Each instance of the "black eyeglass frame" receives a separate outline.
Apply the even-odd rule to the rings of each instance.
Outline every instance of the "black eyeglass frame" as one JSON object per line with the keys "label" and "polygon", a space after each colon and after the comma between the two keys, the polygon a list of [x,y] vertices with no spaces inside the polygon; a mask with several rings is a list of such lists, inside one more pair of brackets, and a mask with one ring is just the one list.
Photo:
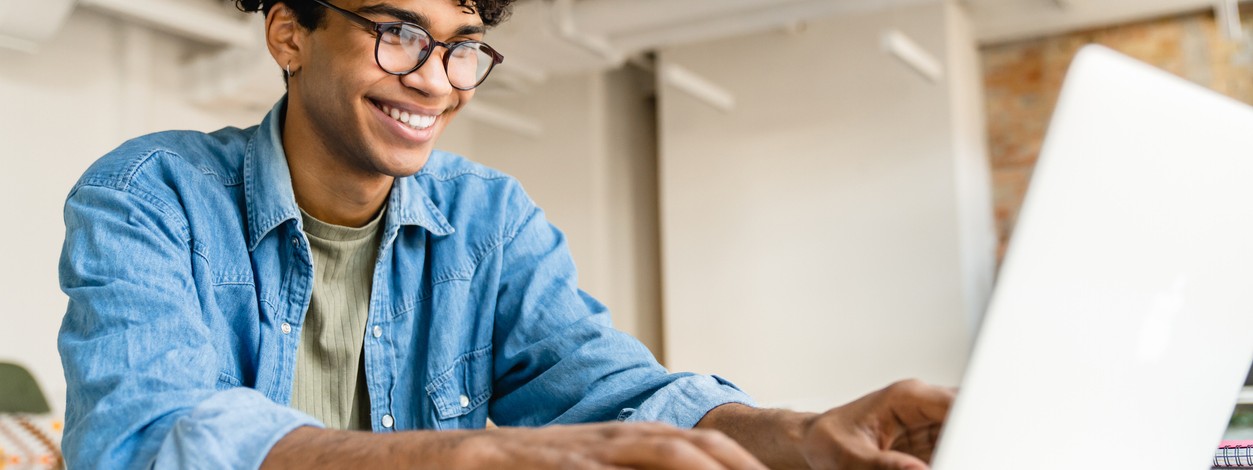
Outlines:
{"label": "black eyeglass frame", "polygon": [[[377,65],[388,74],[399,76],[407,75],[421,68],[433,54],[435,47],[442,46],[448,50],[442,60],[447,77],[448,62],[454,48],[463,46],[467,44],[476,44],[492,58],[487,70],[479,80],[472,86],[464,88],[451,84],[451,78],[449,84],[458,90],[467,91],[476,88],[484,82],[496,65],[503,63],[505,57],[489,45],[480,41],[469,40],[450,43],[439,42],[426,28],[416,24],[402,21],[384,22],[375,22],[355,12],[338,7],[324,0],[313,0],[314,2],[339,13],[351,21],[373,32],[376,38],[375,49],[374,53]],[[387,29],[400,26],[410,26],[426,34],[431,42],[424,48],[422,57],[415,66],[405,72],[392,72],[382,65],[379,55],[383,35]]]}

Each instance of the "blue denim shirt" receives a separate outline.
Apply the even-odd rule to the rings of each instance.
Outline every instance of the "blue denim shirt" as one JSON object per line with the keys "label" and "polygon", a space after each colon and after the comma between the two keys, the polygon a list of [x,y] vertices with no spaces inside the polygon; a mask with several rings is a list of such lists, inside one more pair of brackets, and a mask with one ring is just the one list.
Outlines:
{"label": "blue denim shirt", "polygon": [[[321,426],[316,420],[289,407],[298,344],[313,284],[313,267],[279,134],[285,102],[280,101],[258,127],[204,132],[165,132],[129,141],[94,164],[73,188],[64,207],[66,235],[60,265],[60,283],[70,300],[58,340],[68,384],[64,453],[73,467],[256,468],[282,436],[300,426]],[[665,422],[689,428],[717,405],[751,399],[720,377],[668,373],[637,340],[612,328],[606,308],[577,287],[576,271],[563,237],[511,177],[451,154],[435,151],[419,174],[394,181],[373,281],[363,356],[374,432],[483,428],[488,418],[505,427],[620,420]]]}

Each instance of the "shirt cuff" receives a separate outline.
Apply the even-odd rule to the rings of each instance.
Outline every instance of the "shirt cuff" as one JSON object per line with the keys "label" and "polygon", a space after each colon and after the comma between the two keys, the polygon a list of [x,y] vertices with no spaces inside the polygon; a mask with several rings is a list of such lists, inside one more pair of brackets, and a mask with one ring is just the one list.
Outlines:
{"label": "shirt cuff", "polygon": [[156,468],[259,468],[275,444],[293,430],[305,426],[323,428],[324,424],[304,413],[275,403],[256,391],[248,388],[236,388],[218,393],[200,404],[185,416],[180,417],[162,443],[156,459]]}
{"label": "shirt cuff", "polygon": [[678,379],[659,390],[636,408],[627,408],[621,412],[618,419],[625,422],[665,422],[684,429],[693,428],[710,411],[719,406],[730,403],[737,403],[755,407],[755,402],[737,386],[724,378],[714,375],[690,375]]}

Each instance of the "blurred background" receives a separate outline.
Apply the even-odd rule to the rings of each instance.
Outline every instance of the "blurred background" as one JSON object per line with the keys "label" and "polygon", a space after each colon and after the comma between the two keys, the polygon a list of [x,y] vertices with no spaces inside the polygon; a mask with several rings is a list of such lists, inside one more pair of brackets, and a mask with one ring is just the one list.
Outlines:
{"label": "blurred background", "polygon": [[[486,36],[507,57],[438,146],[515,175],[569,238],[583,288],[611,307],[616,325],[638,337],[672,369],[723,374],[766,404],[813,410],[834,406],[900,378],[916,377],[942,384],[957,385],[1032,172],[1065,71],[1079,46],[1100,42],[1240,100],[1253,104],[1253,6],[1228,0],[520,0],[512,20]],[[66,304],[57,282],[64,196],[87,165],[125,140],[151,131],[255,126],[283,92],[280,70],[263,48],[261,17],[240,13],[223,0],[0,0],[0,193],[4,225],[0,238],[0,360],[23,364],[35,374],[56,410],[63,410],[65,385],[54,341]]]}

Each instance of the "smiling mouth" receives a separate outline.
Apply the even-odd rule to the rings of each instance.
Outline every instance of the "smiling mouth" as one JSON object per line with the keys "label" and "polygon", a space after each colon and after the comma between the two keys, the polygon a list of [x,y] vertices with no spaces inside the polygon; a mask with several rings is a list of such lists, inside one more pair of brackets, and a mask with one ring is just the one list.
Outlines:
{"label": "smiling mouth", "polygon": [[437,121],[438,116],[431,116],[406,112],[383,103],[372,102],[378,109],[398,122],[416,130],[423,130],[431,128]]}

